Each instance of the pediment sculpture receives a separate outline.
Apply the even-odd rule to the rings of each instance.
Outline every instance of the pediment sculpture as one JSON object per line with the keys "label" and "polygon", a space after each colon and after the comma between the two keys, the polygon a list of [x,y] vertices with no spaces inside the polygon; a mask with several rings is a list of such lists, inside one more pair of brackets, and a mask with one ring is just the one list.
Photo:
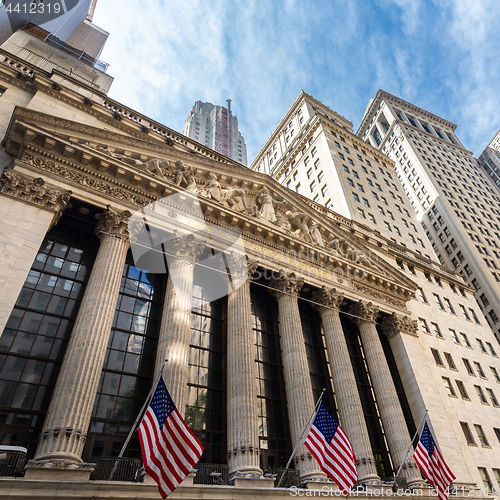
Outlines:
{"label": "pediment sculpture", "polygon": [[135,167],[146,171],[155,176],[166,179],[165,172],[169,169],[170,163],[168,160],[159,158],[152,158],[146,162],[124,155],[112,152],[106,146],[97,146],[93,147],[88,141],[83,144],[96,150]]}

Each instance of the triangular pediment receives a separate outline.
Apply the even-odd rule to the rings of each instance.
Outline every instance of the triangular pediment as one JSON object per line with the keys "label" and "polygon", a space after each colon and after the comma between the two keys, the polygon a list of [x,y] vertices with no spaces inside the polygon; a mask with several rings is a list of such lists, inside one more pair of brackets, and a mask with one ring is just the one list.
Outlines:
{"label": "triangular pediment", "polygon": [[384,260],[357,235],[353,233],[351,221],[288,189],[266,175],[249,169],[214,152],[214,158],[186,151],[185,145],[163,144],[102,129],[22,108],[17,107],[5,138],[6,150],[16,157],[16,168],[24,168],[50,182],[67,185],[74,193],[87,192],[86,198],[104,207],[117,202],[130,210],[135,210],[170,195],[184,191],[196,194],[206,219],[217,225],[237,228],[249,240],[261,242],[268,248],[302,254],[302,259],[313,265],[319,265],[342,271],[360,291],[366,290],[390,296],[404,305],[417,287],[413,282]]}

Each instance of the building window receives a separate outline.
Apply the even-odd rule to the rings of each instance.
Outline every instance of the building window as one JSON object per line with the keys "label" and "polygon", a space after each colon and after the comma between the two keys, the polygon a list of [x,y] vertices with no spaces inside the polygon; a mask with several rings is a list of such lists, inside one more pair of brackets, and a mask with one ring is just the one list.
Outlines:
{"label": "building window", "polygon": [[488,494],[493,491],[492,490],[492,484],[489,477],[487,470],[483,467],[478,467],[478,470],[480,474],[481,478],[483,482],[483,485],[485,489]]}
{"label": "building window", "polygon": [[479,376],[483,378],[486,378],[485,374],[479,362],[475,361],[474,360],[474,364],[478,373],[479,373]]}
{"label": "building window", "polygon": [[465,366],[467,371],[469,375],[474,376],[475,376],[475,374],[473,370],[469,360],[465,358],[462,358],[464,365]]}
{"label": "building window", "polygon": [[313,173],[313,169],[311,167],[307,172],[307,176],[308,180],[312,175]]}
{"label": "building window", "polygon": [[438,306],[441,310],[445,310],[444,306],[439,295],[434,293],[433,294],[434,296],[437,304]]}
{"label": "building window", "polygon": [[449,396],[457,397],[456,396],[456,395],[452,385],[450,379],[446,377],[442,377],[443,382],[446,390],[447,391]]}
{"label": "building window", "polygon": [[460,422],[466,441],[468,445],[474,445],[476,444],[474,440],[473,436],[470,430],[468,423],[464,422]]}
{"label": "building window", "polygon": [[417,290],[418,293],[421,299],[424,303],[428,303],[428,301],[424,293],[423,289],[419,287]]}
{"label": "building window", "polygon": [[328,187],[325,185],[321,188],[321,192],[324,197],[328,191]]}
{"label": "building window", "polygon": [[481,386],[475,385],[475,389],[480,400],[482,404],[488,404],[488,402],[485,396]]}
{"label": "building window", "polygon": [[449,329],[451,335],[455,343],[460,344],[461,344],[460,340],[456,331],[452,329]]}
{"label": "building window", "polygon": [[438,350],[433,348],[431,348],[431,352],[435,361],[436,365],[441,367],[445,367],[444,363],[443,363]]}
{"label": "building window", "polygon": [[460,333],[462,339],[467,347],[472,348],[472,346],[466,334],[461,332]]}
{"label": "building window", "polygon": [[316,186],[316,181],[313,180],[311,184],[310,185],[310,191],[313,192],[315,190]]}
{"label": "building window", "polygon": [[443,353],[445,357],[445,358],[450,369],[455,370],[457,370],[456,366],[452,357],[450,353],[445,352]]}
{"label": "building window", "polygon": [[366,218],[364,211],[360,208],[358,208],[358,211],[359,215],[363,217],[364,218]]}
{"label": "building window", "polygon": [[444,301],[450,313],[455,314],[454,308],[453,307],[449,299],[445,298],[444,297]]}
{"label": "building window", "polygon": [[463,305],[459,304],[459,306],[466,319],[470,321],[471,319],[470,315],[468,314],[467,310]]}
{"label": "building window", "polygon": [[482,446],[489,446],[488,440],[487,439],[484,433],[481,425],[475,424],[474,423],[474,427],[476,431],[479,441],[480,442]]}
{"label": "building window", "polygon": [[432,328],[437,338],[443,338],[443,336],[441,332],[438,324],[436,323],[431,322]]}
{"label": "building window", "polygon": [[471,401],[466,390],[465,386],[462,381],[458,380],[456,380],[456,383],[460,394],[462,399]]}
{"label": "building window", "polygon": [[491,401],[493,406],[497,407],[498,406],[498,402],[495,395],[494,394],[493,390],[489,388],[485,388],[486,392]]}
{"label": "building window", "polygon": [[498,372],[495,367],[490,367],[491,370],[494,377],[496,381],[496,382],[500,383],[500,376]]}
{"label": "building window", "polygon": [[487,351],[482,341],[482,340],[477,338],[476,340],[481,351],[482,352],[486,354],[487,354]]}
{"label": "building window", "polygon": [[353,196],[356,202],[360,202],[360,200],[359,196],[355,193],[353,193]]}

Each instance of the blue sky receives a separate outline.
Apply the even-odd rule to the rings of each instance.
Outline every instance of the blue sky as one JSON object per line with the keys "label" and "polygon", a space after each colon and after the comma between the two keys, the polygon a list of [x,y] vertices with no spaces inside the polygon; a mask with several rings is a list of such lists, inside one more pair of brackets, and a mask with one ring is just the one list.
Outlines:
{"label": "blue sky", "polygon": [[500,4],[496,0],[206,0],[99,0],[93,22],[111,33],[101,58],[112,65],[108,71],[115,79],[109,96],[175,130],[181,131],[188,112],[197,99],[225,106],[226,99],[231,97],[233,113],[237,115],[240,129],[246,140],[250,163],[302,89],[350,120],[357,130],[369,100],[381,88],[457,124],[457,136],[477,157],[500,127]]}

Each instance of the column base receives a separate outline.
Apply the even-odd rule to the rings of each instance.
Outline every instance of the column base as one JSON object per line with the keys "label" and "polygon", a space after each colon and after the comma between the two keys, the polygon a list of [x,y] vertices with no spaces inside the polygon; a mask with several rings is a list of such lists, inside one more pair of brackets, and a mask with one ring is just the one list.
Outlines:
{"label": "column base", "polygon": [[270,474],[265,476],[261,473],[243,472],[236,472],[231,479],[230,483],[236,487],[247,488],[273,488],[275,484],[276,475]]}
{"label": "column base", "polygon": [[304,488],[309,489],[338,489],[338,485],[333,481],[325,477],[308,477],[302,484]]}
{"label": "column base", "polygon": [[365,482],[365,483],[374,482],[379,482],[382,480],[381,479],[378,475],[374,474],[366,474],[366,475],[358,477],[358,481],[356,482],[360,483]]}
{"label": "column base", "polygon": [[25,478],[35,480],[47,480],[70,481],[88,481],[94,469],[96,464],[92,463],[79,463],[50,460],[30,460],[26,466]]}

